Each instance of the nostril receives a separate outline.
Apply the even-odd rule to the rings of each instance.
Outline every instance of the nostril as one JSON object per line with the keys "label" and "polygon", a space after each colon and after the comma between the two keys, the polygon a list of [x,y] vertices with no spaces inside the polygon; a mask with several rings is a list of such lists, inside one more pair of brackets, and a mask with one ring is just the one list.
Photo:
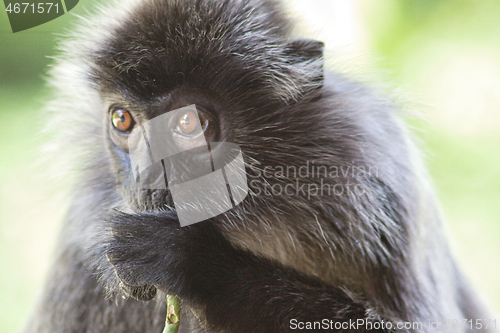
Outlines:
{"label": "nostril", "polygon": [[153,201],[158,202],[162,199],[162,193],[161,195],[160,191],[153,191],[152,193],[152,197]]}

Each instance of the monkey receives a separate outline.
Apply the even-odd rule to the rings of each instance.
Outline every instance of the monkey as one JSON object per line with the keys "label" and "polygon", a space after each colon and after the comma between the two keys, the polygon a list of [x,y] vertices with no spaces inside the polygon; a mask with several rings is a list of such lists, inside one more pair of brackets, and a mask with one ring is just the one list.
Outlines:
{"label": "monkey", "polygon": [[[89,18],[84,18],[64,41],[49,80],[56,97],[46,106],[56,135],[56,153],[67,156],[76,175],[67,214],[44,290],[24,332],[162,332],[166,313],[165,294],[177,296],[182,301],[181,332],[470,332],[483,331],[475,322],[492,318],[458,265],[449,246],[432,188],[418,149],[402,121],[396,105],[377,91],[324,67],[324,43],[292,36],[293,23],[279,1],[271,0],[134,0],[108,3]],[[240,147],[249,191],[243,200],[226,211],[189,225],[180,226],[180,215],[170,182],[164,188],[140,189],[131,164],[131,138],[134,130],[144,130],[146,123],[169,112],[180,112],[164,131],[177,147],[194,148],[201,133],[208,143],[229,142]],[[200,164],[205,155],[192,150],[182,166],[163,162],[161,173]],[[198,118],[182,109],[195,104]],[[459,328],[446,326],[446,320],[460,320]],[[216,195],[205,195],[205,200],[216,200]]]}

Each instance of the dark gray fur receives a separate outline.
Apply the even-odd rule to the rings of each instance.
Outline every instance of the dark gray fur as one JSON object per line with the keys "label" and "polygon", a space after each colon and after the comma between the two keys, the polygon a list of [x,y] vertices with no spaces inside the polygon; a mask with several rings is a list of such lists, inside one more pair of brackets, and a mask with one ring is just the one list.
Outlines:
{"label": "dark gray fur", "polygon": [[[165,293],[176,294],[183,300],[183,330],[206,332],[289,332],[289,321],[344,320],[366,318],[373,322],[423,322],[423,332],[437,332],[427,327],[428,320],[490,318],[481,308],[451,255],[434,199],[419,157],[392,104],[366,88],[333,73],[323,73],[322,43],[290,38],[290,24],[275,0],[153,0],[138,0],[106,7],[94,18],[84,20],[62,46],[62,53],[51,79],[57,97],[48,107],[56,113],[55,127],[62,134],[56,141],[58,155],[68,154],[78,177],[53,267],[37,308],[27,325],[26,333],[89,332],[162,332],[165,315]],[[252,191],[243,203],[221,216],[180,229],[168,191],[139,191],[128,185],[131,178],[127,152],[115,146],[108,137],[108,107],[115,102],[141,113],[141,121],[186,104],[207,105],[219,118],[221,138],[239,145],[243,151]],[[281,178],[263,173],[265,166],[305,166],[308,162],[316,166],[372,168],[372,172],[361,176],[345,175],[323,179],[330,184],[358,184],[367,191],[363,194],[309,196],[305,193],[269,196],[258,193],[264,184],[319,184],[320,177]],[[156,302],[136,300],[155,297]]]}

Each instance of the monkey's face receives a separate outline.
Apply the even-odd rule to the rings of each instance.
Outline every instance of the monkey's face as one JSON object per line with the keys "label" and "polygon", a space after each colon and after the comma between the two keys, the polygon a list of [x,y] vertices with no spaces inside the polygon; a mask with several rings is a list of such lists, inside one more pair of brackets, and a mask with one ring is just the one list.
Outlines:
{"label": "monkey's face", "polygon": [[[241,13],[251,8],[226,8],[220,1],[194,2],[192,6],[164,0],[158,3],[154,11],[138,7],[133,15],[124,18],[101,42],[91,55],[90,78],[96,85],[105,103],[104,123],[108,146],[119,192],[129,206],[136,211],[172,209],[174,203],[167,183],[161,188],[161,179],[168,173],[182,174],[181,168],[187,172],[207,164],[207,151],[194,149],[200,147],[202,142],[230,142],[239,146],[245,158],[246,171],[250,177],[258,178],[265,166],[304,165],[308,159],[318,155],[315,146],[310,143],[329,134],[320,132],[330,127],[323,114],[326,109],[300,107],[301,100],[311,100],[321,96],[323,43],[309,40],[288,41],[286,25],[275,12],[264,12],[250,26],[233,24],[242,20]],[[134,130],[144,130],[145,123],[165,114],[172,115],[157,134],[178,151],[188,151],[180,163],[169,165],[165,162],[150,174],[144,173],[143,178],[158,186],[144,189],[136,184],[130,144],[134,142]],[[262,205],[267,199],[253,196],[253,207],[257,210],[264,210],[269,205]],[[189,105],[196,105],[197,116],[185,110],[174,111]],[[258,186],[284,180],[271,177],[259,181]],[[280,203],[286,207],[290,201],[283,196]],[[316,117],[324,120],[320,122],[310,121]],[[260,211],[254,214],[264,216]]]}
{"label": "monkey's face", "polygon": [[[222,124],[219,117],[220,106],[210,102],[208,98],[201,98],[202,94],[198,93],[198,98],[189,98],[184,89],[177,89],[169,94],[144,103],[128,101],[115,95],[111,97],[106,122],[108,145],[121,194],[126,198],[130,207],[137,211],[162,210],[173,209],[173,201],[168,184],[181,183],[189,180],[196,174],[202,175],[210,172],[211,162],[208,143],[219,141],[222,133]],[[156,164],[149,162],[156,160]],[[196,105],[190,104],[196,101]]]}

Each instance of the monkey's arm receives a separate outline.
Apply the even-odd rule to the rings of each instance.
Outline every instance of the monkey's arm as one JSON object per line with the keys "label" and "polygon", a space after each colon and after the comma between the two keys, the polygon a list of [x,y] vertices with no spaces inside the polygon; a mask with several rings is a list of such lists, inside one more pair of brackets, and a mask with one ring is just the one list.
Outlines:
{"label": "monkey's arm", "polygon": [[[182,228],[178,226],[177,220],[168,215],[160,216],[149,214],[130,215],[119,213],[109,219],[113,236],[107,248],[107,255],[119,278],[125,283],[132,286],[153,285],[166,292],[180,297],[184,301],[196,308],[203,309],[206,322],[210,329],[239,332],[278,332],[291,331],[291,320],[294,319],[298,322],[311,322],[325,319],[342,322],[355,321],[366,317],[366,310],[363,305],[353,300],[343,289],[325,284],[319,280],[267,259],[259,257],[248,251],[235,248],[209,220]],[[354,332],[363,332],[362,328],[356,328]],[[351,332],[350,327],[341,332]]]}

